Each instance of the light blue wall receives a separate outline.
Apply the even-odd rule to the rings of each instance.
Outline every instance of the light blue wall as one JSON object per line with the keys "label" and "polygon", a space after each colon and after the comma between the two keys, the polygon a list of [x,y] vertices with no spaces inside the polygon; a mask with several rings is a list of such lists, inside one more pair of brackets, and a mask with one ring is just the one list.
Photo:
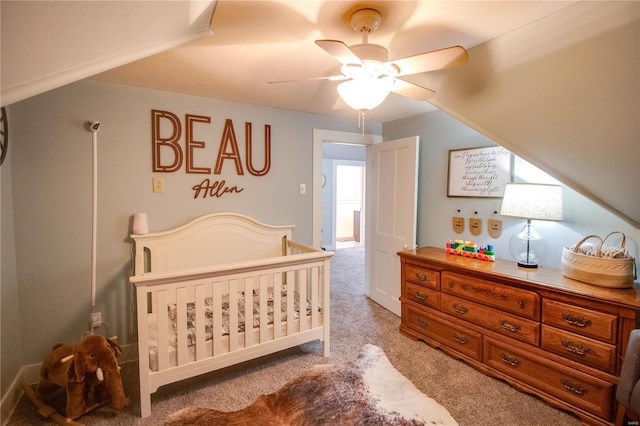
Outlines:
{"label": "light blue wall", "polygon": [[5,348],[0,355],[2,370],[0,374],[2,390],[2,394],[4,398],[4,390],[10,386],[15,377],[15,373],[22,367],[22,337],[20,331],[20,313],[18,301],[18,280],[16,268],[15,243],[13,224],[13,195],[11,187],[11,161],[13,145],[7,155],[4,163],[0,168],[0,205],[2,213],[0,219],[0,276],[1,280],[0,291],[0,323],[2,327],[0,331],[0,348]]}
{"label": "light blue wall", "polygon": [[[312,194],[298,195],[298,184],[303,183],[312,189],[312,137],[314,128],[359,133],[357,120],[288,111],[94,81],[85,80],[9,106],[12,142],[10,163],[12,172],[9,182],[3,181],[2,196],[12,193],[4,189],[11,183],[14,206],[2,205],[3,227],[12,217],[14,222],[17,287],[3,275],[3,307],[12,306],[10,322],[2,321],[3,377],[15,377],[16,371],[4,372],[5,351],[10,347],[3,338],[23,336],[21,360],[22,366],[40,362],[55,342],[75,342],[87,328],[91,304],[92,135],[83,127],[86,120],[99,120],[102,124],[98,136],[97,310],[110,325],[107,334],[118,335],[120,344],[134,343],[132,295],[128,280],[131,271],[129,233],[134,212],[147,212],[150,231],[159,231],[185,222],[201,214],[218,211],[233,211],[246,214],[266,223],[295,225],[293,238],[301,243],[312,244]],[[189,114],[211,117],[211,124],[197,124],[194,139],[205,141],[206,147],[195,154],[196,166],[213,168],[226,119],[232,119],[245,170],[244,176],[238,176],[231,161],[226,161],[221,176],[188,174],[182,169],[175,173],[152,173],[151,109],[168,110],[181,118],[184,132],[184,115]],[[245,122],[252,122],[254,147],[263,146],[265,124],[271,125],[271,169],[267,175],[258,177],[248,174],[244,162]],[[244,188],[242,193],[195,200],[192,187],[207,177]],[[164,177],[165,193],[152,193],[153,176]],[[381,124],[368,122],[366,132],[381,134]],[[261,156],[256,155],[256,167],[263,165]]]}
{"label": "light blue wall", "polygon": [[[418,245],[443,247],[446,242],[457,238],[476,241],[482,244],[493,244],[496,248],[496,257],[511,259],[508,249],[509,238],[520,231],[525,222],[520,219],[503,217],[493,212],[500,211],[501,199],[485,198],[447,197],[448,150],[497,145],[489,139],[441,111],[436,111],[406,119],[383,123],[383,139],[390,140],[415,135],[420,135],[418,214]],[[614,230],[624,232],[627,237],[626,246],[637,259],[639,250],[640,231],[574,191],[565,186],[563,191],[564,209],[564,220],[560,222],[534,221],[534,225],[546,240],[548,249],[547,257],[542,264],[548,267],[561,268],[562,247],[574,244],[587,235],[594,234],[603,236]],[[549,183],[556,181],[538,169],[516,156],[514,167],[514,180]],[[490,219],[503,220],[503,230],[500,238],[494,239],[488,235],[486,222]],[[480,236],[470,235],[468,220],[471,216],[482,219],[483,230]],[[465,217],[465,232],[457,235],[452,228],[452,219],[455,215]]]}

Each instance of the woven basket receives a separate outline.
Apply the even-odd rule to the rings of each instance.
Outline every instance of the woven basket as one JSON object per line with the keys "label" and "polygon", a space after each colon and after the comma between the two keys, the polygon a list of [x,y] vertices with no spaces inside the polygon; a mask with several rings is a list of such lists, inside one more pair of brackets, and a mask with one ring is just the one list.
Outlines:
{"label": "woven basket", "polygon": [[[613,288],[628,288],[632,287],[637,277],[635,259],[628,255],[624,247],[626,238],[623,233],[616,231],[609,234],[603,239],[595,235],[588,235],[572,247],[563,247],[562,262],[563,275],[572,279],[599,286]],[[605,246],[605,240],[614,234],[622,234],[620,247]],[[599,243],[587,250],[582,249],[586,241],[592,238],[598,239]],[[605,257],[605,254],[615,253],[615,257]]]}

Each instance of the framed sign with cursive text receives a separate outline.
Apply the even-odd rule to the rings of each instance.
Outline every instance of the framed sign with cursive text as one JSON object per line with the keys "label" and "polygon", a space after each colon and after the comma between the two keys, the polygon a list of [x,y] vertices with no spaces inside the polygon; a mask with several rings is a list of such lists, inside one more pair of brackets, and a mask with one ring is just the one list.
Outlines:
{"label": "framed sign with cursive text", "polygon": [[503,197],[505,185],[512,181],[513,159],[512,153],[500,146],[450,150],[449,155],[447,191],[447,197],[477,197],[498,198]]}

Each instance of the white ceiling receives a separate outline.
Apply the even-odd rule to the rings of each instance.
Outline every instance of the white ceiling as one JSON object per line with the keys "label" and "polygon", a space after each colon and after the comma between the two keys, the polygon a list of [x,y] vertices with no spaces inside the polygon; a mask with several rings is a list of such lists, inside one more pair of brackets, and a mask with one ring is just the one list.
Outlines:
{"label": "white ceiling", "polygon": [[[381,27],[369,36],[369,42],[387,46],[390,60],[454,45],[461,45],[467,49],[540,19],[573,3],[558,1],[275,1],[220,1],[216,5],[211,27],[215,34],[101,74],[97,78],[117,82],[248,103],[301,111],[355,117],[356,112],[348,108],[332,110],[337,98],[337,82],[323,80],[273,84],[268,81],[316,77],[339,73],[339,62],[313,43],[317,39],[339,39],[350,45],[361,42],[361,35],[350,27],[349,18],[353,11],[366,6],[379,10],[383,16]],[[382,122],[430,111],[435,108],[427,102],[417,102],[392,93],[382,105],[367,113],[367,119]]]}
{"label": "white ceiling", "polygon": [[[206,11],[215,6],[211,23],[212,34],[97,74],[97,79],[252,104],[317,113],[356,117],[356,112],[348,108],[333,109],[337,96],[337,82],[323,80],[273,84],[268,81],[316,77],[339,73],[339,62],[313,43],[317,39],[339,39],[350,45],[362,42],[360,34],[350,27],[349,18],[352,12],[363,7],[371,7],[381,11],[383,18],[380,28],[369,36],[369,42],[383,45],[388,48],[390,60],[454,45],[461,45],[467,49],[540,19],[570,5],[576,1],[305,1],[219,1],[191,1],[191,7]],[[49,4],[64,3],[66,8],[85,7],[108,4],[111,13],[96,14],[97,30],[83,33],[83,46],[99,50],[110,41],[109,32],[117,33],[122,25],[117,8],[130,7],[121,13],[130,13],[131,3],[148,5],[149,14],[139,13],[136,18],[147,23],[150,14],[156,21],[162,17],[158,8],[166,8],[165,19],[175,14],[170,8],[171,1],[149,2],[69,2],[45,1],[37,3]],[[427,102],[417,102],[392,93],[382,105],[367,114],[367,119],[382,122],[430,111],[435,108]],[[42,37],[55,40],[58,52],[72,48],[73,43],[64,39],[66,32],[43,32]],[[5,40],[4,15],[2,50],[6,44],[25,46],[20,39]],[[49,27],[39,15],[40,24],[29,28],[31,35]],[[186,32],[202,34],[201,29],[185,21]],[[11,65],[3,61],[3,74],[12,73]],[[438,73],[456,72],[452,69]]]}
{"label": "white ceiling", "polygon": [[211,33],[209,28],[215,1],[113,1],[0,0],[0,105],[7,105],[153,54],[178,46]]}

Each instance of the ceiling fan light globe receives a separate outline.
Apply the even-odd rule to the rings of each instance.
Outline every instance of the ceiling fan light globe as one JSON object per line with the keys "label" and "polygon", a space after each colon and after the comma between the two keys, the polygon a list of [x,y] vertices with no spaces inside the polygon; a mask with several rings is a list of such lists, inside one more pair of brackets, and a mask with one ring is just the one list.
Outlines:
{"label": "ceiling fan light globe", "polygon": [[337,89],[340,96],[347,105],[356,110],[361,111],[371,110],[380,105],[387,97],[394,83],[394,79],[390,77],[383,77],[381,78],[364,78],[354,79],[341,83]]}

